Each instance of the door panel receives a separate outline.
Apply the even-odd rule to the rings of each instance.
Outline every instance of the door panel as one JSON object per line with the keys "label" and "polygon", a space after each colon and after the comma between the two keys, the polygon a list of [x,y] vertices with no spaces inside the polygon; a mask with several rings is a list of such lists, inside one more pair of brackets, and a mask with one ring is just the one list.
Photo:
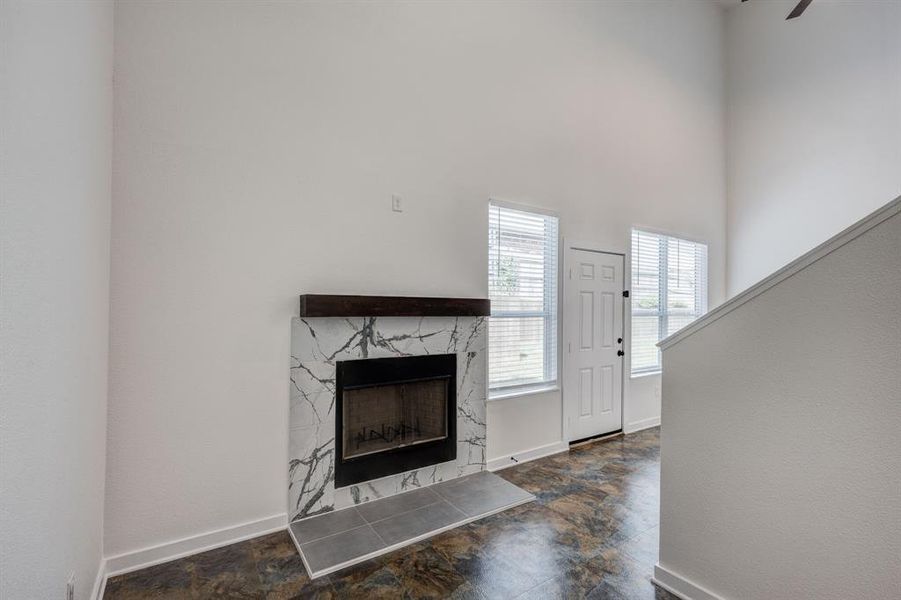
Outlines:
{"label": "door panel", "polygon": [[567,248],[568,269],[564,282],[564,386],[563,395],[570,441],[621,430],[622,418],[623,357],[617,353],[623,349],[623,309],[624,259],[622,255]]}
{"label": "door panel", "polygon": [[613,366],[605,366],[601,368],[602,390],[602,396],[601,413],[610,413],[613,409],[615,399],[614,396],[614,381]]}
{"label": "door panel", "polygon": [[580,394],[580,415],[584,417],[590,417],[593,413],[593,369],[589,368],[585,368],[580,370],[579,390]]}
{"label": "door panel", "polygon": [[614,281],[616,272],[615,267],[604,264],[602,274],[603,272],[602,278],[606,281]]}
{"label": "door panel", "polygon": [[602,311],[603,319],[601,323],[601,327],[603,331],[602,344],[603,348],[608,349],[613,346],[613,328],[615,303],[614,294],[605,291],[601,296],[603,309]]}
{"label": "door panel", "polygon": [[593,330],[594,294],[591,292],[580,292],[581,311],[579,327],[580,333],[580,349],[585,350],[591,350],[593,346]]}

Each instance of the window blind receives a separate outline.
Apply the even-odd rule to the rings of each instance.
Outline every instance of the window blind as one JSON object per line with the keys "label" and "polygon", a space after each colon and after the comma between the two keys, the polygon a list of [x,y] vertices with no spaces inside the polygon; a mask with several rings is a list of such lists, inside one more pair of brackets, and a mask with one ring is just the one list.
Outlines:
{"label": "window blind", "polygon": [[705,244],[649,232],[632,229],[632,318],[631,369],[633,374],[655,372],[661,369],[660,357],[656,343],[692,322],[707,311],[707,248]]}
{"label": "window blind", "polygon": [[557,295],[558,219],[552,216],[504,207],[491,203],[489,207],[489,294],[491,301],[489,341],[489,388],[491,392],[503,393],[519,389],[554,384],[557,376]]}

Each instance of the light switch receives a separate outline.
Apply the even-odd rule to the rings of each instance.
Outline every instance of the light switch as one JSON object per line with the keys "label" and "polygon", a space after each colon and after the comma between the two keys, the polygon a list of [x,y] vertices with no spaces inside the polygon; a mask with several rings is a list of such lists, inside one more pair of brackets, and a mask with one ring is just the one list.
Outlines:
{"label": "light switch", "polygon": [[402,198],[398,195],[392,195],[392,210],[395,212],[403,212],[402,203]]}

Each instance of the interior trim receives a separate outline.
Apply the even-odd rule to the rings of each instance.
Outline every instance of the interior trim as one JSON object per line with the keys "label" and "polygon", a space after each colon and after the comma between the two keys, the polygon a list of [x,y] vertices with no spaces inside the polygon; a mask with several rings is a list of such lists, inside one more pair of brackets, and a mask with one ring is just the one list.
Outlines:
{"label": "interior trim", "polygon": [[305,294],[299,296],[299,317],[304,318],[345,317],[478,317],[490,315],[490,300],[485,298],[445,298],[423,297]]}
{"label": "interior trim", "polygon": [[647,429],[659,426],[661,425],[661,417],[659,416],[649,418],[631,422],[626,424],[623,428],[623,432],[626,434],[632,434]]}
{"label": "interior trim", "polygon": [[664,567],[659,562],[655,565],[654,574],[651,580],[654,584],[677,596],[683,600],[726,600],[721,597],[686,578]]}
{"label": "interior trim", "polygon": [[89,598],[92,600],[103,600],[107,578],[106,574],[107,570],[107,566],[106,559],[101,559],[98,565],[98,569],[95,577],[95,581]]}
{"label": "interior trim", "polygon": [[288,522],[287,513],[280,513],[254,521],[242,523],[184,538],[105,558],[105,578],[134,571],[205,551],[214,549],[286,529]]}
{"label": "interior trim", "polygon": [[657,346],[662,350],[666,350],[771,288],[808,267],[888,219],[901,212],[901,196],[895,199],[785,266],[759,282],[728,300],[685,327],[659,342]]}
{"label": "interior trim", "polygon": [[540,446],[520,452],[501,456],[488,460],[486,466],[487,470],[494,472],[509,467],[528,462],[563,452],[569,451],[569,444],[563,440]]}

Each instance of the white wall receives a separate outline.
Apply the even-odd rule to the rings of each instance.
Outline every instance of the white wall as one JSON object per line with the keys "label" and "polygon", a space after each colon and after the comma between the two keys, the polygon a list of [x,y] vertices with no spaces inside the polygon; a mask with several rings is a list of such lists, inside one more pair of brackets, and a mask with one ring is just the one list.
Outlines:
{"label": "white wall", "polygon": [[798,20],[783,20],[797,0],[771,0],[762,2],[748,2],[728,9],[726,20],[727,59],[728,253],[728,292],[730,297],[822,242],[901,193],[901,1],[816,0]]}
{"label": "white wall", "polygon": [[749,600],[879,598],[901,598],[901,502],[901,401],[901,268],[901,198],[893,203],[894,216],[805,269],[664,350],[660,555],[662,568],[722,598]]}
{"label": "white wall", "polygon": [[113,11],[111,2],[85,1],[35,2],[4,0],[0,6],[0,265],[0,328],[2,332],[0,395],[2,406],[0,425],[0,597],[12,599],[64,599],[69,573],[76,573],[76,599],[89,598],[102,556],[102,527],[105,467],[109,291],[110,182],[111,178]]}
{"label": "white wall", "polygon": [[[558,210],[563,235],[596,242],[613,251],[626,252],[631,224],[640,224],[704,239],[710,244],[712,305],[724,296],[724,129],[720,7],[708,2],[486,3],[164,3],[135,1],[117,6],[109,466],[106,542],[111,555],[285,511],[290,320],[301,292],[474,296],[487,294],[487,200],[492,196]],[[560,394],[492,402],[489,412],[489,456],[496,457],[560,440]],[[631,396],[625,417],[638,421],[659,415],[655,399]],[[404,213],[390,212],[391,193],[404,196]]]}

